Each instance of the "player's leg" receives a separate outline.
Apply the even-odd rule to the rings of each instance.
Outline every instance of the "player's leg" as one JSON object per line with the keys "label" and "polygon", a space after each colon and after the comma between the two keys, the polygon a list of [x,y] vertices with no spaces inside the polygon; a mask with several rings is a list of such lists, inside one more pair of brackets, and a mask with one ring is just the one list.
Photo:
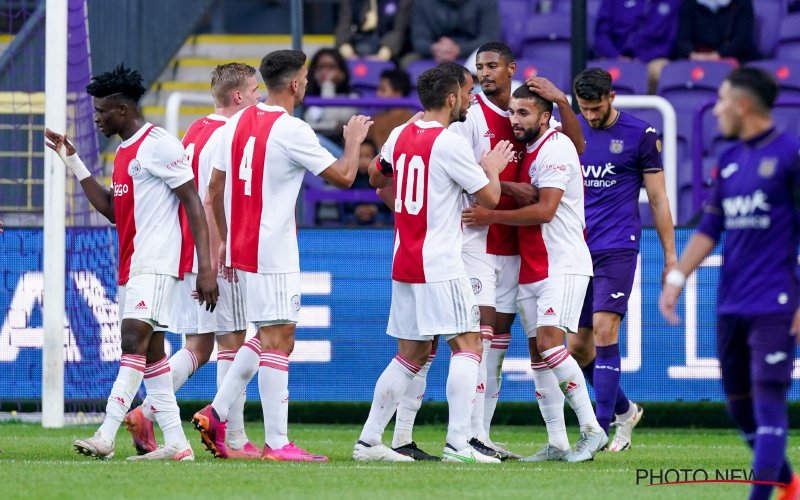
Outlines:
{"label": "player's leg", "polygon": [[[757,426],[755,434],[753,467],[755,480],[787,484],[792,481],[792,473],[786,455],[788,432],[788,416],[787,395],[794,363],[795,339],[790,333],[792,314],[784,315],[763,315],[752,318],[748,334],[747,343],[750,350],[750,365],[754,415]],[[754,484],[751,493],[751,498],[769,498],[772,488],[770,484]]]}
{"label": "player's leg", "polygon": [[144,383],[147,393],[148,405],[164,435],[164,445],[149,453],[128,458],[130,460],[172,460],[189,461],[194,460],[194,455],[182,428],[179,409],[177,403],[170,365],[164,349],[164,332],[171,322],[172,304],[177,279],[163,275],[148,275],[153,277],[149,284],[153,291],[153,304],[151,316],[153,332],[149,340],[144,378]]}
{"label": "player's leg", "polygon": [[427,386],[427,374],[436,355],[438,347],[438,337],[434,337],[430,353],[426,362],[412,380],[398,405],[395,417],[395,423],[392,441],[392,449],[401,454],[412,457],[416,460],[437,460],[437,457],[432,456],[420,449],[413,440],[413,428],[415,417],[421,406]]}
{"label": "player's leg", "polygon": [[[245,431],[243,412],[246,400],[246,389],[239,392],[239,394],[230,406],[227,414],[226,435],[229,458],[259,459],[263,450],[249,441]],[[245,345],[246,330],[239,330],[217,336],[217,343],[219,347],[217,359],[217,389],[221,388],[238,352]],[[257,372],[258,360],[260,356],[260,351],[254,363],[255,367],[250,371],[253,375]]]}
{"label": "player's leg", "polygon": [[373,399],[369,414],[352,454],[353,459],[361,461],[414,461],[412,457],[401,454],[382,444],[382,435],[401,399],[405,398],[410,384],[427,361],[431,351],[431,337],[424,337],[419,333],[418,319],[419,313],[416,308],[415,293],[415,285],[392,280],[392,295],[387,330],[387,334],[398,339],[398,353],[390,362],[376,382]]}

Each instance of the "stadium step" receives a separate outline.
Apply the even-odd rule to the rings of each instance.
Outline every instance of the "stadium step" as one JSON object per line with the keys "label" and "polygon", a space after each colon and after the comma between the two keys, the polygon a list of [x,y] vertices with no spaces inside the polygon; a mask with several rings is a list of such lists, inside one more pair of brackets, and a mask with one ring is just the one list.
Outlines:
{"label": "stadium step", "polygon": [[[247,35],[225,34],[203,34],[189,37],[175,58],[194,57],[223,58],[229,61],[231,57],[260,59],[269,52],[280,49],[290,48],[292,44],[292,39],[290,35]],[[320,48],[334,46],[334,37],[330,35],[305,35],[302,40],[304,51],[310,56]]]}

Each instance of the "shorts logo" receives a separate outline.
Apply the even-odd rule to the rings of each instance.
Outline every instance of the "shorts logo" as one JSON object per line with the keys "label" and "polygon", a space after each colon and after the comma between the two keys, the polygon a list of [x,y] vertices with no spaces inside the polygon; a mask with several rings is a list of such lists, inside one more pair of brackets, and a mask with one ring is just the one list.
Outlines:
{"label": "shorts logo", "polygon": [[770,365],[774,365],[787,359],[788,357],[786,353],[782,351],[776,351],[776,352],[765,355],[765,361]]}
{"label": "shorts logo", "polygon": [[128,173],[131,177],[135,177],[136,176],[142,171],[142,167],[139,161],[135,159],[132,159],[128,166]]}
{"label": "shorts logo", "polygon": [[625,296],[625,293],[621,292],[617,292],[610,295],[610,296],[615,299],[618,299]]}
{"label": "shorts logo", "polygon": [[482,284],[480,280],[476,278],[471,278],[470,281],[472,288],[473,294],[477,295],[481,292],[482,288]]}
{"label": "shorts logo", "polygon": [[293,312],[298,312],[300,309],[300,296],[298,295],[294,295],[291,299],[291,308]]}
{"label": "shorts logo", "polygon": [[473,304],[472,309],[472,318],[474,322],[478,322],[480,319],[480,310],[478,306]]}
{"label": "shorts logo", "polygon": [[148,308],[145,302],[143,300],[139,302],[135,307],[136,310],[147,310]]}
{"label": "shorts logo", "polygon": [[553,308],[551,307],[550,307],[545,311],[544,316],[556,316],[556,314]]}
{"label": "shorts logo", "polygon": [[476,392],[480,394],[484,394],[485,392],[485,388],[484,384],[480,383],[482,384],[478,384],[476,388]]}

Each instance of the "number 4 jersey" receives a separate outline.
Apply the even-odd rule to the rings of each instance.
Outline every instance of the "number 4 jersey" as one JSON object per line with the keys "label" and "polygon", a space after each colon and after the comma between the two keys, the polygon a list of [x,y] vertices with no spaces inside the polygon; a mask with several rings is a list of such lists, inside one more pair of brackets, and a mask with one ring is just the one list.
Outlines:
{"label": "number 4 jersey", "polygon": [[377,167],[383,174],[394,178],[395,198],[395,236],[392,279],[400,282],[413,283],[426,283],[450,280],[466,276],[461,254],[462,239],[461,218],[461,190],[473,194],[488,184],[488,179],[480,166],[474,161],[471,148],[466,140],[435,122],[420,121],[394,128],[383,147]]}
{"label": "number 4 jersey", "polygon": [[228,231],[226,265],[248,272],[272,274],[299,272],[299,255],[296,236],[295,205],[306,170],[317,176],[337,160],[321,146],[315,134],[308,124],[288,114],[284,108],[260,103],[244,109],[233,116],[221,130],[221,141],[213,162],[213,168],[227,172],[225,190],[225,209]]}

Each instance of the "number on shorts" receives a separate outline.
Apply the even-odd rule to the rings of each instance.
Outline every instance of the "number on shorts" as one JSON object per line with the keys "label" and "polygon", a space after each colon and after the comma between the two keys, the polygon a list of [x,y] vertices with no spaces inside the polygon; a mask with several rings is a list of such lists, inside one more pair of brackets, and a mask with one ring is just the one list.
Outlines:
{"label": "number on shorts", "polygon": [[[411,157],[408,167],[408,172],[406,172],[406,154],[401,154],[395,165],[395,175],[397,180],[397,184],[395,204],[395,212],[401,213],[403,206],[409,214],[414,215],[419,214],[423,207],[424,203],[425,181],[425,165],[421,157],[416,155]],[[404,177],[405,177],[405,189],[402,189]]]}

